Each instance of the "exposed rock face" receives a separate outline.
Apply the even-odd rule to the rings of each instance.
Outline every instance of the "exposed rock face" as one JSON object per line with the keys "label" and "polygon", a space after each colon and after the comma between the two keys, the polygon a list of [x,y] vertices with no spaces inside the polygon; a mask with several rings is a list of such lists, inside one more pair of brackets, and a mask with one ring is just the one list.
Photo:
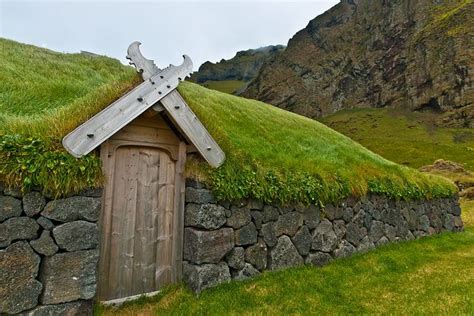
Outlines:
{"label": "exposed rock face", "polygon": [[39,268],[40,258],[31,248],[26,242],[16,242],[4,250],[0,250],[0,314],[7,313],[14,314],[36,306],[38,302],[38,297],[41,293],[42,287],[41,283],[35,279],[38,273]]}
{"label": "exposed rock face", "polygon": [[474,127],[473,51],[472,30],[474,26],[474,3],[470,1],[412,1],[406,0],[396,1],[343,0],[339,4],[309,22],[307,27],[295,34],[290,40],[286,49],[264,64],[257,77],[243,94],[300,114],[315,118],[347,108],[362,107],[402,107],[414,110],[430,110],[449,113],[441,123],[445,125]]}
{"label": "exposed rock face", "polygon": [[279,45],[275,46],[269,46],[256,49],[252,49],[237,52],[235,56],[228,60],[222,59],[220,62],[214,63],[208,61],[202,64],[199,68],[199,70],[192,75],[191,80],[200,83],[204,83],[207,81],[217,81],[236,80],[246,82],[254,79],[265,61],[284,49],[284,46]]}

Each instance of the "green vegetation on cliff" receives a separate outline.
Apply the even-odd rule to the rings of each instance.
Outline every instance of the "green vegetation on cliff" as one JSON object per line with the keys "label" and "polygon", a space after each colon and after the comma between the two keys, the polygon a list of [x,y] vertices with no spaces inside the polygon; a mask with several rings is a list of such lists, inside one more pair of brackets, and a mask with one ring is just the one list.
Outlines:
{"label": "green vegetation on cliff", "polygon": [[[272,201],[291,202],[331,202],[352,194],[358,196],[369,192],[383,194],[396,198],[412,199],[451,196],[456,190],[453,184],[441,177],[427,175],[384,159],[320,123],[257,101],[237,97],[204,88],[198,85],[184,82],[178,89],[227,154],[227,160],[220,169],[211,169],[199,159],[189,159],[188,174],[209,182],[218,197],[228,199],[251,197]],[[100,185],[102,181],[99,158],[93,154],[81,159],[72,158],[61,148],[60,141],[65,134],[139,82],[131,68],[104,57],[93,57],[76,54],[62,54],[2,39],[0,54],[0,77],[6,78],[8,84],[2,85],[0,106],[2,119],[0,130],[0,179],[11,185],[27,189],[32,186],[39,186],[54,194],[66,194],[93,185]],[[11,77],[20,74],[28,84],[21,85]]]}

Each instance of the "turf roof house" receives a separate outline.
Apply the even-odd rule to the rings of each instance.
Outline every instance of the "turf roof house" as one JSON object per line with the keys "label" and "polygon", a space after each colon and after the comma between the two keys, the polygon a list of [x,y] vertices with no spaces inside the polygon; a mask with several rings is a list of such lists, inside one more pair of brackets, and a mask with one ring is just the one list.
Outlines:
{"label": "turf roof house", "polygon": [[192,70],[192,62],[186,55],[181,66],[170,66],[162,70],[158,69],[151,60],[147,60],[140,54],[138,41],[129,46],[127,57],[142,75],[144,82],[100,112],[66,136],[63,140],[63,145],[69,153],[78,158],[82,157],[100,146],[100,154],[106,179],[101,220],[101,235],[99,277],[99,288],[98,297],[102,300],[111,300],[155,291],[170,283],[178,283],[181,279],[185,197],[185,161],[188,152],[197,152],[213,167],[218,167],[225,161],[225,154],[189,107],[175,88]]}
{"label": "turf roof house", "polygon": [[[52,146],[78,125],[86,121],[63,139],[63,144],[72,155],[78,157],[100,147],[100,157],[106,178],[104,191],[90,189],[102,183],[100,160],[93,154],[78,160],[56,147],[41,147],[41,153],[32,157],[42,174],[54,173],[26,189],[20,194],[9,189],[25,181],[16,177],[21,169],[17,154],[24,156],[24,145],[15,143],[16,137],[2,137],[2,155],[8,163],[0,166],[0,175],[8,188],[0,186],[0,271],[8,271],[0,275],[0,313],[36,312],[53,314],[73,310],[79,313],[84,308],[90,311],[92,299],[112,300],[160,290],[164,285],[182,280],[196,292],[223,282],[248,278],[266,270],[274,270],[303,264],[322,265],[333,259],[368,250],[385,243],[422,237],[446,230],[457,231],[463,228],[454,184],[443,178],[422,173],[386,160],[320,123],[260,102],[217,92],[191,83],[177,84],[191,71],[189,58],[180,66],[160,70],[151,62],[140,56],[136,42],[129,50],[129,56],[146,81],[138,85],[135,72],[117,62],[113,69],[102,67],[107,58],[63,55],[28,45],[16,62],[21,65],[38,53],[45,55],[58,72],[64,71],[63,81],[82,79],[70,75],[70,67],[78,66],[78,58],[89,75],[99,70],[106,73],[123,71],[128,75],[121,80],[135,88],[101,111],[96,109],[107,106],[101,102],[103,89],[77,118],[69,114],[75,109],[74,104],[67,108],[67,117],[75,120],[65,131],[61,130]],[[43,161],[51,152],[69,167],[61,170],[61,165],[49,167]],[[55,175],[69,172],[78,176],[67,179],[79,184],[74,187],[68,182],[55,182]],[[93,183],[76,178],[95,166]],[[18,51],[19,43],[5,42],[5,52]],[[7,135],[22,133],[24,129],[7,131]],[[39,77],[45,85],[50,78],[46,75]],[[44,69],[33,69],[28,65],[27,70],[41,73]],[[94,161],[88,169],[81,163]],[[107,102],[118,98],[118,91]]]}

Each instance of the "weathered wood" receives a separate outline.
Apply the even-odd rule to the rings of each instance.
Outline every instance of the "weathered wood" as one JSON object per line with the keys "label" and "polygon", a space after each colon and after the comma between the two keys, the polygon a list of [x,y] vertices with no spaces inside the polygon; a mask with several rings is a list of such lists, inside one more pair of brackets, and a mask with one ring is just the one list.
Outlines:
{"label": "weathered wood", "polygon": [[[182,240],[182,232],[184,205],[184,166],[186,145],[182,141],[176,140],[176,144],[172,145],[161,144],[158,137],[147,142],[124,141],[121,133],[117,133],[102,146],[101,153],[104,170],[108,180],[106,184],[101,222],[101,250],[98,298],[103,301],[156,291],[164,286],[181,280],[182,248],[179,244]],[[135,124],[150,126],[148,120],[140,118],[131,123],[130,127],[142,127]],[[164,130],[159,123],[155,122],[157,132]],[[172,156],[167,148],[174,148],[176,156]],[[181,228],[175,226],[181,224]],[[181,188],[177,189],[176,184]],[[176,197],[177,192],[180,196]]]}
{"label": "weathered wood", "polygon": [[141,53],[139,47],[142,43],[135,41],[128,46],[127,53],[127,59],[131,60],[131,64],[135,66],[138,72],[141,72],[143,80],[146,80],[150,78],[155,74],[161,70],[155,65],[153,60],[149,60],[144,57]]}
{"label": "weathered wood", "polygon": [[160,101],[166,110],[172,120],[190,142],[194,144],[194,145],[205,160],[213,167],[218,167],[225,161],[225,154],[209,133],[178,92],[175,89]]}
{"label": "weathered wood", "polygon": [[132,125],[128,125],[121,130],[114,138],[117,139],[132,141],[143,142],[156,143],[156,141],[162,144],[173,145],[177,146],[179,144],[179,140],[176,136],[174,132],[169,129],[159,129]]}
{"label": "weathered wood", "polygon": [[184,56],[184,61],[182,65],[177,67],[171,66],[156,74],[113,103],[105,109],[77,128],[63,139],[63,145],[70,154],[76,157],[80,157],[90,152],[122,128],[160,100],[176,88],[180,82],[179,78],[185,78],[192,70],[192,63],[188,56]]}
{"label": "weathered wood", "polygon": [[172,254],[172,263],[175,267],[172,277],[173,282],[179,282],[182,278],[182,264],[184,232],[184,221],[185,199],[185,169],[187,149],[187,145],[182,141],[179,146],[179,157],[176,166],[175,187],[175,191],[174,195],[175,199],[175,210],[173,228],[174,244]]}
{"label": "weathered wood", "polygon": [[116,299],[104,301],[100,301],[101,304],[106,306],[110,306],[119,307],[125,303],[133,301],[139,299],[143,297],[152,297],[157,295],[162,291],[152,291],[154,292],[145,293],[137,295],[135,295],[123,298]]}

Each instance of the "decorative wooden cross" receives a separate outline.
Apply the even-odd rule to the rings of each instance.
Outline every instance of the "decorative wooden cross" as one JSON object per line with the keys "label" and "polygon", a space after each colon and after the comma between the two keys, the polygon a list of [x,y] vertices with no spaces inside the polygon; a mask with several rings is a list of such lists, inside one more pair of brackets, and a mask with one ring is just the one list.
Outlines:
{"label": "decorative wooden cross", "polygon": [[127,51],[127,58],[142,76],[144,82],[139,85],[70,133],[63,140],[63,145],[69,153],[78,158],[89,153],[126,125],[150,108],[158,112],[164,111],[189,142],[193,144],[206,161],[213,167],[219,167],[225,160],[225,154],[190,108],[176,89],[181,81],[191,74],[193,65],[191,59],[185,55],[182,65],[178,66],[171,65],[164,69],[159,69],[152,60],[146,59],[139,50],[140,42],[132,42]]}

